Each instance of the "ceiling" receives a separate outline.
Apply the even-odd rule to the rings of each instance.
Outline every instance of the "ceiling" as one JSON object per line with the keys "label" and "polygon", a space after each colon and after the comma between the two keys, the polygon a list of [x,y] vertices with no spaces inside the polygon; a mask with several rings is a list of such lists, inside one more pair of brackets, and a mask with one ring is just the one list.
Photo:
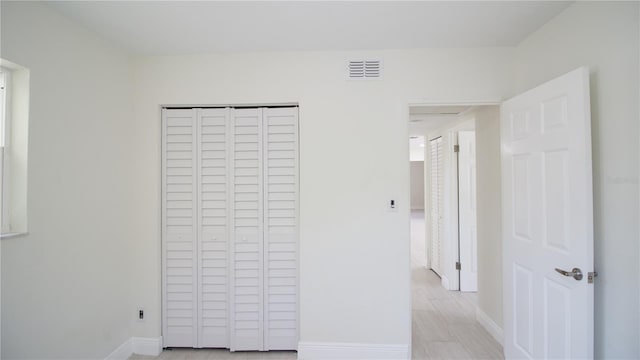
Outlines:
{"label": "ceiling", "polygon": [[498,1],[494,2],[476,1],[465,2],[457,1],[353,1],[349,2],[333,1],[261,1],[257,2],[239,1],[47,1],[47,5],[132,53],[150,55],[165,55],[239,51],[336,50],[417,48],[442,47],[480,47],[515,46],[530,34],[567,7],[572,2],[560,1]]}
{"label": "ceiling", "polygon": [[475,107],[471,105],[450,105],[436,106],[427,105],[423,106],[411,106],[409,109],[409,129],[410,135],[423,135],[439,128],[449,122],[459,119],[460,115],[461,115]]}

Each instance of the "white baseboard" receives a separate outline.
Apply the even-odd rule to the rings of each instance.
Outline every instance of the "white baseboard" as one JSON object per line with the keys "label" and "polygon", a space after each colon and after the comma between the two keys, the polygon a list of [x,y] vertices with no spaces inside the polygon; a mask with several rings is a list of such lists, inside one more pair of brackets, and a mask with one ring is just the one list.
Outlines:
{"label": "white baseboard", "polygon": [[299,342],[298,347],[298,360],[329,360],[348,359],[352,360],[361,359],[372,359],[405,360],[409,359],[410,353],[408,344],[371,344],[349,343],[335,343],[313,342]]}
{"label": "white baseboard", "polygon": [[442,287],[446,289],[447,290],[451,290],[449,286],[449,281],[447,277],[445,276],[441,276],[441,283]]}
{"label": "white baseboard", "polygon": [[504,339],[503,329],[499,326],[485,313],[478,307],[476,307],[476,319],[489,333],[500,345],[503,345],[503,337]]}
{"label": "white baseboard", "polygon": [[157,356],[162,352],[162,337],[154,338],[147,338],[133,337],[127,340],[109,355],[104,360],[126,360],[133,354]]}
{"label": "white baseboard", "polygon": [[133,353],[143,355],[158,356],[162,351],[162,337],[152,338],[147,338],[133,337],[131,339],[133,347]]}
{"label": "white baseboard", "polygon": [[133,348],[131,339],[128,339],[121,345],[105,358],[105,360],[125,360],[129,358],[133,353]]}

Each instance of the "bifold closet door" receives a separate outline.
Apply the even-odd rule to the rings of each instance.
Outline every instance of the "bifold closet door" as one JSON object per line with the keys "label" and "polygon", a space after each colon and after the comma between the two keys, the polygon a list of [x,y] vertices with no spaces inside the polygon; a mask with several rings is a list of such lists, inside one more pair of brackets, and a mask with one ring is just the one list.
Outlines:
{"label": "bifold closet door", "polygon": [[298,338],[298,108],[265,108],[263,117],[264,167],[264,224],[265,298],[264,302],[265,320],[265,347],[269,350],[289,350],[297,348]]}
{"label": "bifold closet door", "polygon": [[229,273],[228,268],[228,240],[230,231],[228,223],[228,139],[229,109],[163,109],[163,196],[162,225],[164,290],[163,297],[163,335],[164,347],[229,347],[228,302]]}
{"label": "bifold closet door", "polygon": [[231,219],[233,230],[231,252],[231,335],[230,350],[264,350],[264,337],[263,286],[264,278],[263,255],[263,185],[262,116],[263,108],[251,108],[249,109],[231,109],[232,154],[231,169],[232,214]]}
{"label": "bifold closet door", "polygon": [[442,249],[443,223],[442,219],[443,211],[443,194],[444,190],[443,183],[443,161],[442,138],[440,137],[430,141],[430,166],[431,220],[431,244],[430,249],[431,269],[438,274],[441,274],[442,254]]}
{"label": "bifold closet door", "polygon": [[164,109],[163,114],[162,187],[162,240],[163,262],[163,333],[164,347],[197,347],[197,308],[197,273],[198,269],[197,252],[197,176],[196,172],[197,162],[197,151],[196,112],[191,109]]}
{"label": "bifold closet door", "polygon": [[197,299],[198,341],[196,347],[229,347],[229,261],[229,238],[231,230],[229,224],[229,164],[229,120],[230,108],[214,108],[212,109],[195,109],[197,113],[197,145],[198,151],[197,174],[198,198],[197,202],[198,224],[197,244],[198,248],[197,267],[198,280]]}
{"label": "bifold closet door", "polygon": [[298,108],[261,108],[163,109],[162,184],[163,338],[164,347],[220,347],[234,350],[296,350],[298,338]]}
{"label": "bifold closet door", "polygon": [[297,225],[298,197],[298,108],[259,108],[255,109],[232,109],[233,156],[232,165],[233,180],[232,193],[234,243],[232,247],[232,309],[231,350],[293,350],[297,348],[298,336],[298,229]]}

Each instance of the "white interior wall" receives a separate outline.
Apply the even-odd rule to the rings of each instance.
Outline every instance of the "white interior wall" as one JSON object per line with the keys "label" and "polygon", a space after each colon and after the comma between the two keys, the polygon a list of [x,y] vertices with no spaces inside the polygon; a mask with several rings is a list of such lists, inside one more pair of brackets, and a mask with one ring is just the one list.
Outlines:
{"label": "white interior wall", "polygon": [[425,188],[425,178],[424,161],[410,161],[410,198],[411,210],[424,210]]}
{"label": "white interior wall", "polygon": [[477,107],[473,112],[476,122],[476,152],[477,210],[477,223],[478,261],[478,307],[501,329],[503,325],[502,300],[502,241],[501,220],[502,216],[501,207],[501,166],[500,143],[500,114],[498,106]]}
{"label": "white interior wall", "polygon": [[639,2],[576,2],[520,44],[516,54],[516,91],[521,92],[583,65],[590,67],[594,192],[595,267],[599,275],[595,282],[595,354],[597,358],[639,358],[639,287],[630,284],[638,284],[640,279],[638,261],[639,246],[638,211],[639,198],[638,183],[639,150],[638,145],[639,111],[638,107],[639,91]]}
{"label": "white interior wall", "polygon": [[[138,191],[135,209],[138,226],[135,256],[139,265],[132,275],[135,302],[146,306],[149,317],[146,323],[134,323],[134,335],[139,336],[158,336],[160,332],[160,259],[159,224],[160,104],[228,104],[298,102],[300,106],[300,223],[301,341],[345,343],[406,344],[410,342],[409,204],[408,123],[408,103],[419,101],[495,101],[509,90],[512,55],[510,49],[435,49],[431,50],[398,50],[367,52],[310,52],[242,53],[200,56],[140,57],[135,64],[135,120],[130,127],[138,140],[138,149],[132,156],[137,166],[133,176]],[[344,69],[347,59],[370,57],[384,60],[384,81],[346,81]],[[400,209],[395,213],[386,212],[388,199],[396,199]]]}
{"label": "white interior wall", "polygon": [[130,181],[135,163],[129,160],[136,151],[130,127],[131,115],[131,81],[130,64],[127,57],[81,27],[68,21],[41,4],[2,1],[1,6],[1,57],[30,69],[30,102],[28,210],[28,236],[1,240],[2,292],[2,358],[103,358],[130,337],[135,311],[130,301],[130,273],[137,271],[131,249],[137,235],[132,225],[138,221],[132,203],[140,201]]}

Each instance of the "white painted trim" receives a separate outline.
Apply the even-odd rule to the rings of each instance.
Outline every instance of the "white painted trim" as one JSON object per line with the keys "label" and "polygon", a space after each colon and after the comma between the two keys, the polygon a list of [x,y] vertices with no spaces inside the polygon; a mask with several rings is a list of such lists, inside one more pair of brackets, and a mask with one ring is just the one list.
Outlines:
{"label": "white painted trim", "polygon": [[105,360],[124,360],[128,359],[132,354],[133,356],[133,351],[132,340],[128,339],[121,345],[105,358]]}
{"label": "white painted trim", "polygon": [[154,356],[158,356],[162,351],[162,337],[152,338],[148,338],[132,337],[126,341],[105,358],[105,360],[125,360],[134,354]]}
{"label": "white painted trim", "polygon": [[437,101],[426,99],[415,99],[408,102],[408,107],[425,106],[485,106],[500,105],[504,99],[497,99],[492,99],[483,100],[475,101]]}
{"label": "white painted trim", "polygon": [[141,355],[158,356],[162,351],[162,337],[149,338],[133,337],[131,339],[133,353]]}
{"label": "white painted trim", "polygon": [[441,277],[441,283],[442,287],[446,289],[447,290],[453,290],[449,288],[450,284],[450,283],[447,277],[443,275]]}
{"label": "white painted trim", "polygon": [[11,233],[4,233],[0,234],[0,239],[6,239],[11,238],[24,236],[28,235],[28,232],[13,232]]}
{"label": "white painted trim", "polygon": [[298,360],[313,360],[317,359],[326,360],[348,359],[352,360],[363,359],[409,359],[410,353],[408,344],[372,344],[350,343],[335,343],[313,342],[298,342]]}
{"label": "white painted trim", "polygon": [[499,326],[485,313],[478,307],[476,307],[476,319],[499,344],[503,345],[504,334],[503,333],[503,329]]}

